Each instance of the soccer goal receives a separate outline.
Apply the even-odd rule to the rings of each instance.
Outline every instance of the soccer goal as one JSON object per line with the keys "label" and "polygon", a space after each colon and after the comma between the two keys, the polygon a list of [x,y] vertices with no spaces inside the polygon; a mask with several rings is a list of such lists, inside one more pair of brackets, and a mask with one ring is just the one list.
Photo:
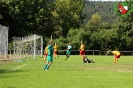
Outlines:
{"label": "soccer goal", "polygon": [[4,26],[0,25],[0,60],[6,60],[7,59],[8,51],[8,32],[9,28]]}
{"label": "soccer goal", "polygon": [[13,58],[17,60],[18,59],[24,58],[28,56],[33,56],[34,54],[34,59],[36,59],[36,55],[41,55],[42,57],[43,53],[43,37],[39,35],[34,34],[34,35],[23,37],[15,37],[11,38],[13,39],[13,50],[14,54]]}

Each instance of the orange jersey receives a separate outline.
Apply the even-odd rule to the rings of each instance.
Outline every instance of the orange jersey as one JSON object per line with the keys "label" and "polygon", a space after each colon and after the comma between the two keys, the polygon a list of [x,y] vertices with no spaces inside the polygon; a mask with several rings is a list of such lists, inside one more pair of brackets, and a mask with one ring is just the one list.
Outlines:
{"label": "orange jersey", "polygon": [[54,48],[54,52],[58,50],[58,46],[56,45],[52,48]]}
{"label": "orange jersey", "polygon": [[80,50],[85,50],[85,46],[86,45],[82,44],[81,43]]}
{"label": "orange jersey", "polygon": [[45,49],[45,54],[48,54],[48,46],[46,46]]}
{"label": "orange jersey", "polygon": [[112,53],[116,56],[120,55],[120,52],[118,51],[112,51]]}

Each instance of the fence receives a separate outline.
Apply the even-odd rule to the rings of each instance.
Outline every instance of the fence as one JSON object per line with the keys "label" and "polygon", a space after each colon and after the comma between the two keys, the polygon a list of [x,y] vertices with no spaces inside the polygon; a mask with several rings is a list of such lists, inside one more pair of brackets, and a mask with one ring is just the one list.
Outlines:
{"label": "fence", "polygon": [[[15,60],[20,57],[24,58],[30,56],[32,58],[34,58],[34,53],[33,52],[35,51],[24,51],[23,53],[19,54],[14,54],[14,50],[8,50],[8,56],[7,54],[6,59],[11,60]],[[85,51],[86,55],[107,55],[106,52],[108,51],[94,50],[87,50]],[[133,56],[133,51],[120,51],[123,56]],[[61,55],[65,55],[66,54],[66,50],[58,50],[58,54]],[[72,55],[79,55],[79,50],[72,50],[71,56]],[[38,50],[36,55],[40,55],[41,57],[41,52],[42,54],[41,50]]]}
{"label": "fence", "polygon": [[[88,55],[107,55],[107,51],[95,50],[85,50],[85,54]],[[120,51],[122,55],[127,56],[133,56],[133,51]],[[72,50],[71,56],[72,55],[79,55],[79,50]],[[67,52],[64,52],[67,50],[59,50],[59,52],[58,50],[59,54],[63,55]]]}

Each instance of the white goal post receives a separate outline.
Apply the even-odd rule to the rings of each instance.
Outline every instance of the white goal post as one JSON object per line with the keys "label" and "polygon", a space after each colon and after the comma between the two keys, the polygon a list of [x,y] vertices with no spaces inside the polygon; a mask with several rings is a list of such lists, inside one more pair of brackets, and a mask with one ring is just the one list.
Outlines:
{"label": "white goal post", "polygon": [[0,25],[0,60],[5,59],[7,59],[8,51],[8,32],[9,28],[5,26]]}
{"label": "white goal post", "polygon": [[41,48],[40,46],[41,50],[41,57],[43,54],[43,37],[41,36],[37,36],[39,35],[34,34],[34,60],[36,57],[36,39],[41,38]]}
{"label": "white goal post", "polygon": [[43,37],[39,35],[35,34],[34,35],[23,37],[14,37],[12,38],[13,40],[14,56],[14,59],[20,59],[26,56],[33,55],[34,55],[34,59],[36,59],[36,55],[41,55],[42,57],[43,53]]}

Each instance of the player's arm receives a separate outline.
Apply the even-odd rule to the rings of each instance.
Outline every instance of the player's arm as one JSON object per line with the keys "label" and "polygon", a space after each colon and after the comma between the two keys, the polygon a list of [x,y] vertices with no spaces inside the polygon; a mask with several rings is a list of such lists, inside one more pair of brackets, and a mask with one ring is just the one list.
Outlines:
{"label": "player's arm", "polygon": [[116,55],[116,54],[113,50],[112,53],[115,57]]}
{"label": "player's arm", "polygon": [[79,50],[81,50],[81,46],[80,44]]}
{"label": "player's arm", "polygon": [[46,48],[48,47],[45,47],[44,54],[46,53]]}
{"label": "player's arm", "polygon": [[52,43],[52,34],[50,40],[50,46]]}
{"label": "player's arm", "polygon": [[45,52],[44,50],[44,54],[45,56]]}
{"label": "player's arm", "polygon": [[68,50],[68,47],[65,49]]}
{"label": "player's arm", "polygon": [[80,43],[82,44],[83,43],[82,39]]}

